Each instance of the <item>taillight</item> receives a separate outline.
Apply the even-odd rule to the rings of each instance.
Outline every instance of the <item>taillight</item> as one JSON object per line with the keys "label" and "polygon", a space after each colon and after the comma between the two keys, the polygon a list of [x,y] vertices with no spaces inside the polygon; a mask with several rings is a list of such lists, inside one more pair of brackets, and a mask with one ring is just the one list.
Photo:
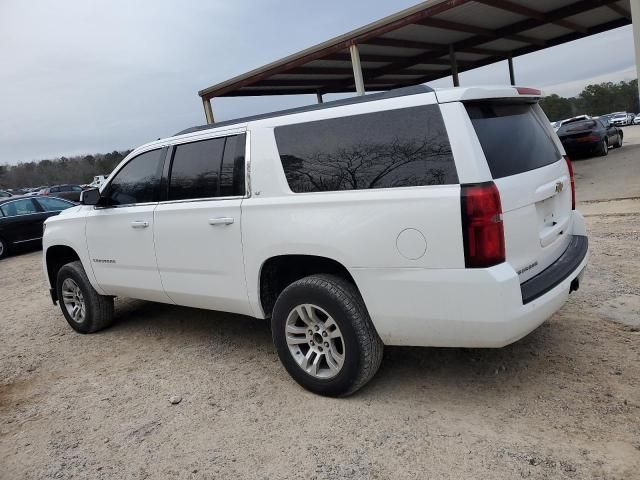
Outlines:
{"label": "taillight", "polygon": [[569,157],[565,155],[564,158],[566,161],[569,173],[570,178],[571,192],[572,206],[572,210],[575,210],[576,205],[575,194],[575,187],[574,174],[572,165],[571,161]]}
{"label": "taillight", "polygon": [[461,207],[462,223],[465,258],[465,264],[467,268],[480,268],[489,267],[505,261],[505,245],[500,196],[496,185],[492,182],[485,183],[461,185]]}
{"label": "taillight", "polygon": [[601,138],[595,135],[586,135],[588,136],[580,137],[576,138],[575,140],[578,142],[599,142]]}

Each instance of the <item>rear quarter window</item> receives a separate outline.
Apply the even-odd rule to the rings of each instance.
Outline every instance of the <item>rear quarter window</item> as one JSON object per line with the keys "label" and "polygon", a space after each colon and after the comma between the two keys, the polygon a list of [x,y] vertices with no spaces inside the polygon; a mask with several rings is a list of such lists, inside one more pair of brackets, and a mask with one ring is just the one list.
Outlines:
{"label": "rear quarter window", "polygon": [[468,113],[487,160],[493,179],[519,174],[551,164],[561,159],[561,154],[543,123],[548,121],[539,117],[530,103],[476,102],[471,102],[464,104]]}
{"label": "rear quarter window", "polygon": [[275,128],[275,137],[284,171],[290,188],[295,193],[454,184],[459,183],[445,126],[438,105],[415,107],[363,114],[283,126]]}

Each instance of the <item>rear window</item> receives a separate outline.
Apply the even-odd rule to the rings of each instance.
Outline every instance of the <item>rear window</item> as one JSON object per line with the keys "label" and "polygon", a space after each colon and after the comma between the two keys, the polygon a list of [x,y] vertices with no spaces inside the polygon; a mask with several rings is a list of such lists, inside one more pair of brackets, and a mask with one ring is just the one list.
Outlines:
{"label": "rear window", "polygon": [[274,131],[283,168],[290,188],[294,193],[453,184],[459,183],[449,141],[438,105],[429,105],[329,119],[278,127]]}
{"label": "rear window", "polygon": [[595,120],[586,120],[584,121],[580,121],[572,122],[567,124],[563,124],[561,128],[558,130],[558,134],[576,132],[592,129],[595,129],[599,126]]}
{"label": "rear window", "polygon": [[465,104],[468,113],[485,155],[493,178],[500,178],[525,172],[551,164],[559,160],[561,155],[543,124],[541,118],[536,114],[532,105],[527,103],[510,103],[474,102]]}

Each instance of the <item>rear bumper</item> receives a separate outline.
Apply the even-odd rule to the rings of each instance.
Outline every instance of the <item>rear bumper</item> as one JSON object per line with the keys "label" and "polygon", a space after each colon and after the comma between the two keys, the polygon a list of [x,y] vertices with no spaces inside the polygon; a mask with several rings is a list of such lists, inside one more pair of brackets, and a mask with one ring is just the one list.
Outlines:
{"label": "rear bumper", "polygon": [[575,153],[588,153],[593,151],[601,146],[602,141],[600,140],[596,142],[582,142],[568,141],[564,140],[566,141],[562,141],[563,146],[568,154]]}
{"label": "rear bumper", "polygon": [[523,290],[516,272],[508,262],[486,269],[352,269],[351,272],[362,294],[374,324],[384,343],[390,345],[434,346],[443,347],[499,347],[515,342],[529,333],[558,311],[567,300],[573,284],[574,290],[586,266],[588,259],[588,247],[585,236],[572,249],[576,254],[565,253],[559,260],[539,275],[545,288],[536,290],[536,296],[523,300],[523,291],[533,291],[532,283]]}
{"label": "rear bumper", "polygon": [[538,298],[551,290],[574,272],[587,255],[588,249],[588,239],[586,236],[574,235],[567,248],[563,254],[551,265],[543,271],[534,277],[521,284],[522,301],[525,305]]}

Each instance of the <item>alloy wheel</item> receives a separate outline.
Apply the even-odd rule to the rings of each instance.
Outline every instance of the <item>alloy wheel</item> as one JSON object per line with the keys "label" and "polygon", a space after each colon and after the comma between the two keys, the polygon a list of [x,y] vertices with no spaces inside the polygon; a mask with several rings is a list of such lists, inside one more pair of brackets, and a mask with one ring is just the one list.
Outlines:
{"label": "alloy wheel", "polygon": [[285,324],[287,345],[294,360],[306,373],[316,378],[327,379],[336,376],[342,369],[345,358],[345,345],[342,334],[335,320],[323,309],[316,305],[310,304],[303,304],[295,307],[289,314]]}
{"label": "alloy wheel", "polygon": [[66,278],[63,282],[61,290],[62,290],[62,298],[67,312],[74,322],[80,324],[84,322],[86,317],[86,308],[83,294],[77,283],[71,278]]}

